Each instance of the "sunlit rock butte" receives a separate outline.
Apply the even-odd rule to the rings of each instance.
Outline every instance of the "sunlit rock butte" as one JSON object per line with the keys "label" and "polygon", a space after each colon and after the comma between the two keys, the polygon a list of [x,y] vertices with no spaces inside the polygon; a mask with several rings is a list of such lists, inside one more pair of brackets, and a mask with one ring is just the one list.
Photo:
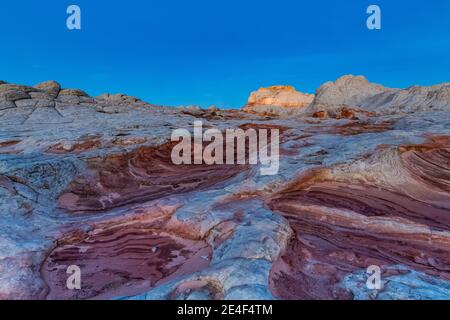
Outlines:
{"label": "sunlit rock butte", "polygon": [[310,94],[306,94],[299,92],[292,86],[272,86],[267,88],[262,88],[252,93],[249,98],[247,104],[244,108],[245,112],[267,115],[289,115],[295,113],[297,113],[306,107],[310,105],[314,98],[314,95]]}
{"label": "sunlit rock butte", "polygon": [[[362,76],[345,76],[321,86],[314,95],[303,94],[288,86],[276,86],[254,92],[242,110],[223,110],[212,108],[158,106],[124,94],[104,94],[94,98],[88,90],[62,88],[55,80],[25,86],[0,81],[0,299],[410,299],[448,299],[450,295],[450,84],[394,89],[371,83]],[[194,121],[203,121],[203,128],[234,129],[277,129],[280,133],[280,162],[278,175],[260,176],[259,165],[176,165],[171,162],[172,130],[183,128],[191,131]],[[378,266],[381,271],[382,288],[366,287],[369,266]],[[74,266],[81,270],[81,289],[67,289],[68,268]]]}

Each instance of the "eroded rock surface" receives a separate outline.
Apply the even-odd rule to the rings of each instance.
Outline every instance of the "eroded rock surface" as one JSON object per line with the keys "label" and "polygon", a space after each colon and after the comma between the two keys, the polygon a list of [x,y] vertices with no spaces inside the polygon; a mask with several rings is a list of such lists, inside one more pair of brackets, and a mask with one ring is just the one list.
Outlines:
{"label": "eroded rock surface", "polygon": [[[448,84],[424,88],[390,89],[368,83],[364,78],[348,76],[323,86],[310,106],[301,94],[289,88],[279,88],[256,94],[252,103],[299,111],[291,114],[232,110],[160,107],[122,94],[91,97],[79,89],[61,89],[58,83],[51,81],[31,87],[0,82],[0,299],[257,299],[440,299],[450,297],[450,118]],[[280,133],[280,162],[278,175],[260,176],[259,165],[174,165],[170,159],[172,131],[181,128],[192,131],[194,121],[202,120],[204,128],[278,129]],[[67,267],[78,265],[82,273],[82,290],[74,292],[66,289]],[[366,268],[372,265],[381,267],[384,286],[382,290],[368,290]]]}
{"label": "eroded rock surface", "polygon": [[[103,299],[136,294],[176,277],[191,274],[208,266],[211,254],[210,246],[204,241],[179,237],[163,230],[168,218],[168,212],[161,212],[159,208],[150,207],[145,209],[138,210],[134,216],[115,220],[93,225],[88,232],[78,230],[58,240],[57,246],[49,255],[42,266],[41,273],[48,287],[46,299]],[[66,269],[73,264],[82,269],[83,283],[81,290],[67,290],[66,285],[67,274]]]}
{"label": "eroded rock surface", "polygon": [[352,298],[348,291],[343,291],[339,284],[347,274],[372,265],[388,268],[396,264],[450,281],[450,195],[448,191],[450,167],[450,139],[446,137],[415,146],[381,149],[372,157],[360,160],[350,165],[341,165],[328,169],[308,172],[302,177],[269,201],[269,206],[275,211],[282,213],[289,221],[296,234],[288,250],[272,270],[272,286],[277,295],[283,298],[329,299]]}

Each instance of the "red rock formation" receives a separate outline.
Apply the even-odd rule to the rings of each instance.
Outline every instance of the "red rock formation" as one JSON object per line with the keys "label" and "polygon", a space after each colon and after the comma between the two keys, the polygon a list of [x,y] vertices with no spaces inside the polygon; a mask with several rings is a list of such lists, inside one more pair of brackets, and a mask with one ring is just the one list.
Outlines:
{"label": "red rock formation", "polygon": [[16,140],[12,140],[10,141],[0,142],[0,148],[12,146],[17,144],[21,142],[22,141]]}
{"label": "red rock formation", "polygon": [[301,178],[268,202],[271,209],[287,218],[296,235],[292,240],[288,250],[274,266],[271,275],[271,287],[276,296],[287,299],[345,299],[353,297],[336,286],[344,275],[359,269],[364,269],[371,265],[382,265],[403,264],[415,269],[450,281],[450,209],[444,206],[450,202],[449,190],[450,182],[450,138],[432,138],[427,144],[403,147],[399,150],[402,163],[406,171],[404,189],[394,187],[397,182],[393,180],[391,187],[367,181],[365,185],[350,175],[344,180],[334,178],[331,172],[327,170],[313,171]]}
{"label": "red rock formation", "polygon": [[313,118],[326,119],[329,117],[328,113],[325,111],[319,111],[315,112],[312,116]]}
{"label": "red rock formation", "polygon": [[400,146],[401,157],[406,168],[410,174],[423,184],[427,185],[433,188],[437,188],[442,191],[449,193],[450,191],[450,137],[446,136],[439,136],[435,137],[430,137],[426,143],[420,145]]}
{"label": "red rock formation", "polygon": [[358,120],[360,116],[372,117],[376,114],[375,113],[366,111],[364,110],[351,108],[347,107],[343,107],[340,111],[336,116],[336,119],[345,119]]}
{"label": "red rock formation", "polygon": [[304,131],[311,134],[325,134],[323,133],[342,135],[356,135],[366,133],[371,133],[384,132],[392,129],[393,121],[386,121],[374,123],[370,122],[362,121],[354,121],[341,125],[337,125],[333,124],[310,127]]}
{"label": "red rock formation", "polygon": [[0,142],[0,154],[15,154],[20,152],[21,150],[15,148],[14,146],[15,146],[21,142],[20,140],[10,140],[8,141]]}
{"label": "red rock formation", "polygon": [[171,162],[171,150],[175,143],[168,143],[158,147],[142,147],[132,152],[99,158],[94,158],[87,160],[91,175],[78,177],[59,198],[59,206],[73,212],[80,212],[105,210],[133,203],[158,199],[166,196],[179,194],[195,190],[196,191],[203,190],[225,181],[243,171],[243,166],[211,165],[176,165]]}
{"label": "red rock formation", "polygon": [[[198,240],[191,240],[166,232],[161,229],[167,218],[156,211],[148,213],[139,219],[106,222],[95,226],[90,232],[76,231],[59,240],[56,247],[48,256],[40,269],[47,288],[46,299],[102,299],[139,294],[175,277],[196,272],[208,266],[211,253],[211,249],[206,242]],[[82,283],[81,290],[67,290],[66,283],[68,276],[66,272],[67,268],[73,265],[78,266],[82,271]]]}
{"label": "red rock formation", "polygon": [[100,139],[96,138],[88,138],[77,142],[73,143],[69,145],[66,145],[62,143],[59,143],[51,147],[47,150],[47,152],[56,154],[75,153],[79,153],[88,150],[100,147],[101,145]]}
{"label": "red rock formation", "polygon": [[313,118],[326,119],[328,118],[343,119],[358,120],[362,117],[371,117],[375,116],[375,113],[366,111],[361,109],[357,109],[348,107],[343,107],[336,113],[332,113],[330,117],[329,111],[321,110],[313,113],[312,116]]}

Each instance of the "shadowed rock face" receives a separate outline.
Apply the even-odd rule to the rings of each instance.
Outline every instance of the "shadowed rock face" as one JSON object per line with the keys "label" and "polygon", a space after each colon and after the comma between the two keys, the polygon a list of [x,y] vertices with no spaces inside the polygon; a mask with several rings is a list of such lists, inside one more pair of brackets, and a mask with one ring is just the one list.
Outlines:
{"label": "shadowed rock face", "polygon": [[[290,87],[276,87],[258,93],[254,102],[269,103],[282,100],[287,103],[276,108],[281,112],[250,112],[189,107],[172,108],[155,106],[123,94],[106,94],[93,99],[80,89],[63,89],[53,80],[34,87],[0,83],[0,299],[104,299],[124,297],[131,299],[325,299],[444,299],[450,297],[450,114],[448,106],[447,84],[396,90],[369,83],[364,78],[347,76],[321,87],[312,106],[292,107],[290,97],[302,95]],[[260,165],[174,165],[170,158],[174,143],[168,143],[174,129],[191,129],[194,122],[202,120],[204,129],[255,129],[280,130],[280,161],[278,175],[260,176]],[[368,290],[366,268],[372,265],[380,265],[385,286],[382,290]],[[82,290],[66,290],[67,268],[72,264],[81,268]]]}
{"label": "shadowed rock face", "polygon": [[361,183],[354,172],[349,171],[333,179],[333,174],[320,171],[312,172],[282,191],[268,203],[271,209],[287,218],[296,235],[291,241],[288,249],[274,267],[271,274],[271,284],[273,293],[280,298],[291,299],[352,299],[353,295],[338,286],[344,275],[371,265],[386,266],[400,264],[450,281],[450,196],[449,192],[450,174],[450,141],[448,137],[437,137],[424,144],[399,148],[399,162],[404,170],[401,177],[391,177],[390,185],[377,181],[376,172],[365,173],[373,179]]}

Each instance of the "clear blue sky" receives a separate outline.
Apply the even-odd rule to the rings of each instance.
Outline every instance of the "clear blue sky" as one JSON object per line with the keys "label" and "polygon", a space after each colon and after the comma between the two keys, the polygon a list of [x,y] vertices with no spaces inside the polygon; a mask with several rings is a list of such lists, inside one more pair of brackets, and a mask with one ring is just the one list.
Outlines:
{"label": "clear blue sky", "polygon": [[[169,105],[196,104],[203,106],[240,107],[245,103],[249,93],[259,87],[280,84],[294,85],[299,91],[312,92],[321,84],[348,73],[365,75],[369,80],[395,87],[404,87],[416,84],[426,85],[450,81],[450,0],[356,0],[352,1],[252,0],[132,0],[122,1],[88,0],[6,1],[0,2],[0,79],[15,83],[33,84],[48,79],[58,80],[64,87],[80,87],[93,96],[106,92],[136,95],[152,103]],[[366,7],[371,4],[378,4],[382,10],[382,31],[369,31],[366,27]],[[66,8],[71,4],[80,5],[82,12],[82,31],[69,31],[66,27]]]}

